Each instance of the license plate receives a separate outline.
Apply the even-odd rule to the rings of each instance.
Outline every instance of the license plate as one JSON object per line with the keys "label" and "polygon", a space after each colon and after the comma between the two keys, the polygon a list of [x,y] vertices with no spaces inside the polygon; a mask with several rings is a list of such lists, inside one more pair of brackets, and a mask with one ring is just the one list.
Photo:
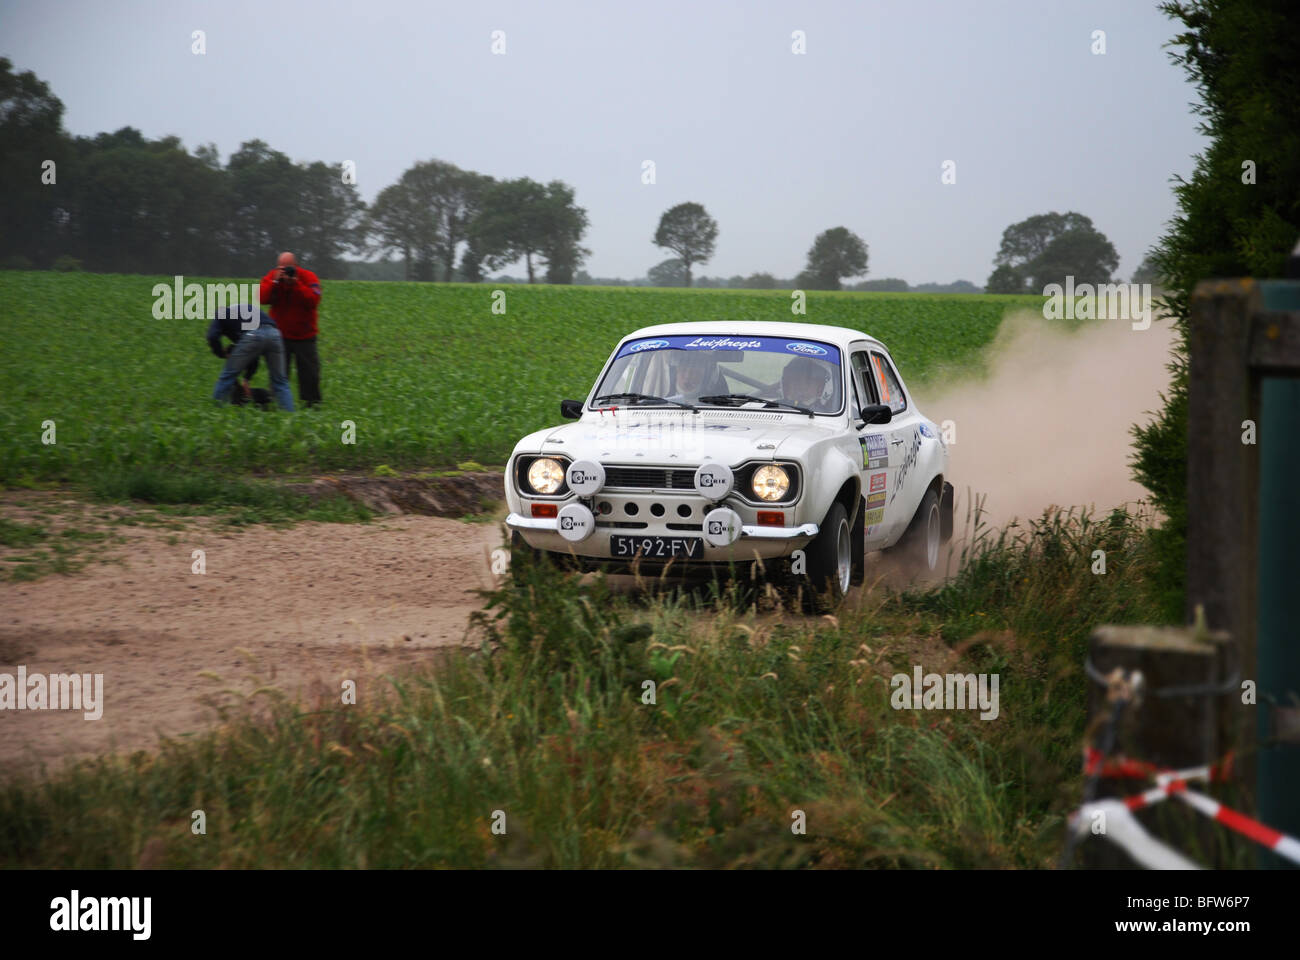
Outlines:
{"label": "license plate", "polygon": [[611,535],[611,554],[618,558],[632,558],[638,555],[645,559],[700,559],[703,554],[703,539],[698,537],[675,537]]}

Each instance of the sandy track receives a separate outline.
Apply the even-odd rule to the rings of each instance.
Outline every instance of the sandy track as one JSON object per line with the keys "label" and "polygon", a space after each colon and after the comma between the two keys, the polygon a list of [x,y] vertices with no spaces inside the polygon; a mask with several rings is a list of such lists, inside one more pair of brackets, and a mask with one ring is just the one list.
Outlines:
{"label": "sandy track", "polygon": [[[110,549],[123,563],[94,564],[79,573],[22,583],[0,583],[0,672],[14,673],[21,663],[29,673],[104,674],[104,717],[92,721],[73,711],[0,711],[0,770],[11,770],[109,751],[130,751],[155,747],[159,731],[173,737],[207,729],[218,714],[202,702],[228,687],[247,692],[268,683],[293,696],[311,693],[338,697],[343,678],[355,679],[363,696],[370,682],[399,666],[429,659],[433,649],[463,641],[470,613],[482,605],[477,590],[492,586],[489,551],[501,543],[497,525],[423,516],[400,516],[369,524],[302,523],[283,530],[260,527],[230,532],[203,520],[180,531],[126,528],[127,542]],[[206,574],[191,572],[195,548],[206,552]]]}

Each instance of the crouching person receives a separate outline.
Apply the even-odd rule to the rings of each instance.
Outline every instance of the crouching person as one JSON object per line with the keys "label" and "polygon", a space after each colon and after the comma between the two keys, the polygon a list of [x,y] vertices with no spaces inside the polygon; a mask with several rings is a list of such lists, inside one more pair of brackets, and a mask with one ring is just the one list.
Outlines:
{"label": "crouching person", "polygon": [[[279,406],[284,410],[293,411],[294,405],[286,371],[284,346],[275,321],[266,314],[252,306],[232,306],[217,311],[209,330],[208,339],[211,346],[215,340],[219,347],[221,335],[232,339],[234,344],[225,351],[226,362],[213,390],[213,400],[228,402],[241,372],[261,358],[267,364],[272,391]],[[251,319],[255,325],[246,330],[246,325]]]}

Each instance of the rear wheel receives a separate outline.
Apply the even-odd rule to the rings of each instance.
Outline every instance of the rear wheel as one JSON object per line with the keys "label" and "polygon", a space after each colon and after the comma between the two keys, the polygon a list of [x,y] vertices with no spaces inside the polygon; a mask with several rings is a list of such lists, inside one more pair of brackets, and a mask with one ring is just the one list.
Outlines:
{"label": "rear wheel", "polygon": [[851,585],[860,586],[865,583],[866,575],[865,554],[865,515],[866,511],[865,500],[859,496],[857,513],[851,529],[852,553],[852,566]]}
{"label": "rear wheel", "polygon": [[829,510],[818,535],[807,548],[807,580],[804,586],[804,604],[813,612],[831,612],[837,607],[848,591],[853,576],[853,551],[852,532],[844,505],[836,501]]}
{"label": "rear wheel", "polygon": [[943,528],[939,496],[930,488],[923,498],[921,504],[896,548],[899,554],[910,569],[921,574],[934,574],[938,570],[940,550],[943,539]]}

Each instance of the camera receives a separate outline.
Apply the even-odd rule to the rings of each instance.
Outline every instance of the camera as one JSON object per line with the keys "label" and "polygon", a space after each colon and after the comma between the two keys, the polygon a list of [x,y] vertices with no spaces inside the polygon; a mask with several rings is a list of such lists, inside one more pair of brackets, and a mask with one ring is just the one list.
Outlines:
{"label": "camera", "polygon": [[294,278],[296,275],[296,267],[292,265],[287,265],[283,267],[283,277]]}

